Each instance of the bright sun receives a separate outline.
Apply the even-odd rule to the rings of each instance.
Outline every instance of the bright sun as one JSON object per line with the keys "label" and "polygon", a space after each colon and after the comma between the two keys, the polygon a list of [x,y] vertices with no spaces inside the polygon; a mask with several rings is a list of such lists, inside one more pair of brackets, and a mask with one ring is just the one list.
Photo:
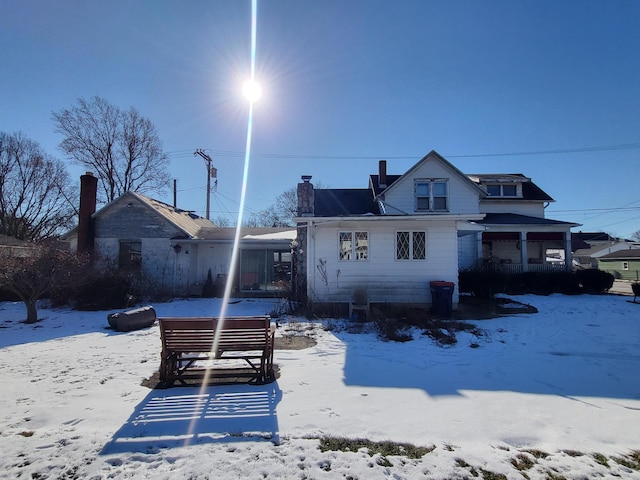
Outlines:
{"label": "bright sun", "polygon": [[243,90],[244,95],[250,102],[254,102],[258,100],[261,96],[262,90],[259,84],[254,80],[249,80],[244,83]]}

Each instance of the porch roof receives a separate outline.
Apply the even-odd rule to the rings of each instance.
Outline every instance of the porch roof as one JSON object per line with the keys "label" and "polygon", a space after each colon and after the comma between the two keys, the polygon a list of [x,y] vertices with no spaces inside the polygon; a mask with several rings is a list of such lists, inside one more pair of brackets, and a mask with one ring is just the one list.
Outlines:
{"label": "porch roof", "polygon": [[549,226],[566,226],[570,228],[579,224],[550,219],[510,213],[487,213],[484,219],[477,222],[479,224],[486,225],[526,225]]}

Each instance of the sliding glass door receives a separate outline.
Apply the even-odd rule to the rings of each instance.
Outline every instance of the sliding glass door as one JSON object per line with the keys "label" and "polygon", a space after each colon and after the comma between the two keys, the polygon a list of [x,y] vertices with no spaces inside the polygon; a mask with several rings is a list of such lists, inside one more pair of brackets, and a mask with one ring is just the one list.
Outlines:
{"label": "sliding glass door", "polygon": [[262,291],[289,290],[291,286],[291,254],[289,250],[267,249],[244,249],[241,251],[240,282],[240,291]]}

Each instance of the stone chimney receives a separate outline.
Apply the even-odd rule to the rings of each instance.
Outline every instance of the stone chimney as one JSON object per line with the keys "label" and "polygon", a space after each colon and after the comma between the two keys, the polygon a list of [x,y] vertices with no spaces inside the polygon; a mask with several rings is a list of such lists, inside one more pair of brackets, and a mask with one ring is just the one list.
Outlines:
{"label": "stone chimney", "polygon": [[379,163],[379,170],[378,181],[379,187],[384,188],[388,187],[387,186],[387,167],[386,160],[380,160]]}
{"label": "stone chimney", "polygon": [[314,188],[312,183],[310,183],[312,176],[308,175],[302,175],[302,183],[298,183],[297,188],[297,199],[298,203],[297,208],[297,216],[314,216]]}
{"label": "stone chimney", "polygon": [[97,194],[97,186],[98,180],[91,172],[88,172],[80,177],[80,200],[78,226],[77,253],[92,252],[94,245],[94,227],[90,217],[96,212]]}

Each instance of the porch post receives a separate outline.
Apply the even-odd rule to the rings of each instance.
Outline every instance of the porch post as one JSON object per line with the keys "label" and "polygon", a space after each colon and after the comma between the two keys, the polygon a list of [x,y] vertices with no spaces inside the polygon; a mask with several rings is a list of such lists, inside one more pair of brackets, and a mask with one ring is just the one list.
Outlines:
{"label": "porch post", "polygon": [[527,233],[523,231],[519,232],[520,236],[520,247],[521,255],[522,271],[527,273],[528,269],[528,260],[527,237]]}
{"label": "porch post", "polygon": [[573,270],[572,259],[571,231],[565,231],[564,234],[564,241],[565,247],[564,245],[565,255],[565,267],[566,271],[570,272]]}
{"label": "porch post", "polygon": [[476,235],[476,262],[477,264],[481,264],[484,260],[483,255],[483,246],[482,248],[483,243],[482,239],[483,235],[483,232],[477,232]]}

